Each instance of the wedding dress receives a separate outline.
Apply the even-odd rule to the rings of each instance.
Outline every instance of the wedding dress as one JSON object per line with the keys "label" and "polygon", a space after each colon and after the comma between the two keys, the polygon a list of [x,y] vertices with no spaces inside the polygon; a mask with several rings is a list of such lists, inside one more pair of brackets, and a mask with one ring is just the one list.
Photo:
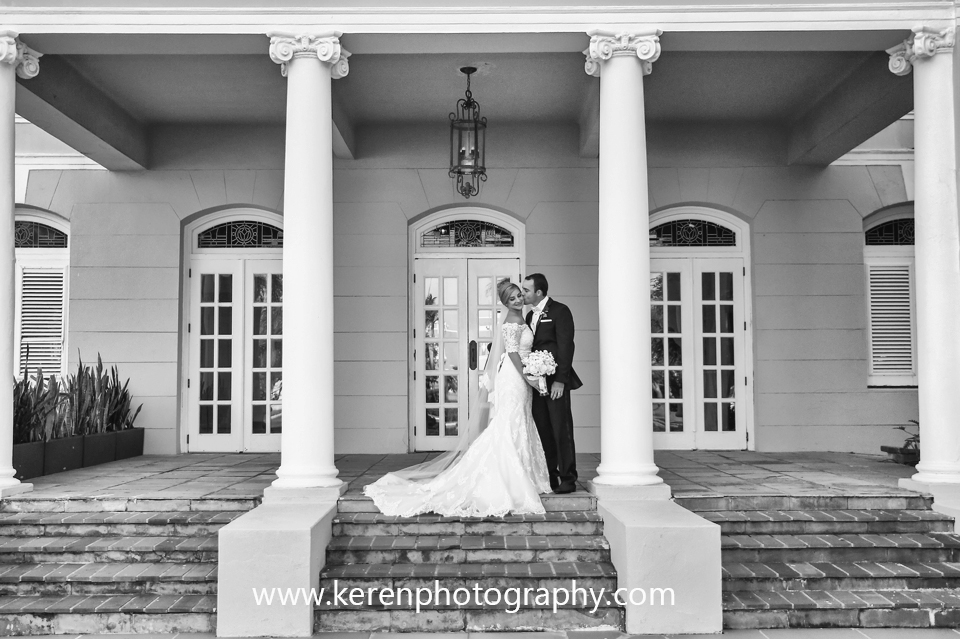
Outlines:
{"label": "wedding dress", "polygon": [[539,494],[551,491],[544,452],[532,415],[532,389],[510,360],[508,353],[517,352],[523,362],[531,352],[533,333],[525,324],[504,323],[501,327],[504,352],[499,361],[499,369],[490,399],[492,405],[488,425],[456,460],[434,477],[410,479],[391,472],[364,489],[364,494],[372,498],[379,510],[386,515],[408,517],[427,512],[459,517],[502,516],[508,514],[545,513]]}

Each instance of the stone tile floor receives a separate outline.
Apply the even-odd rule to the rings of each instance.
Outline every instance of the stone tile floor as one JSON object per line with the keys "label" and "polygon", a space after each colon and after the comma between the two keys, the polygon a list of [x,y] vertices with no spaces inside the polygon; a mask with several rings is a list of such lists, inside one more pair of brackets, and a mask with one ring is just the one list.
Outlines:
{"label": "stone tile floor", "polygon": [[[314,633],[316,639],[675,639],[691,639],[697,637],[722,637],[727,639],[958,639],[960,631],[949,629],[910,629],[904,628],[842,629],[774,629],[752,630],[727,630],[720,635],[630,635],[613,631],[580,631],[558,632],[520,633],[501,632],[495,633],[377,633],[359,632],[337,633]],[[108,639],[216,639],[214,634],[179,634],[99,635],[55,635],[56,639],[86,639],[96,637]]]}
{"label": "stone tile floor", "polygon": [[[677,497],[736,495],[860,495],[910,493],[897,487],[898,478],[912,476],[914,468],[893,463],[880,456],[845,453],[803,452],[765,453],[746,451],[657,451],[655,458],[661,476]],[[279,462],[279,453],[232,454],[194,453],[170,456],[150,455],[31,479],[34,489],[19,498],[137,497],[144,498],[257,498],[274,479]],[[423,453],[387,455],[365,454],[338,455],[335,460],[342,479],[349,483],[348,492],[355,493],[387,472],[421,462],[430,456]],[[581,488],[595,476],[600,456],[596,454],[579,454],[578,461]]]}

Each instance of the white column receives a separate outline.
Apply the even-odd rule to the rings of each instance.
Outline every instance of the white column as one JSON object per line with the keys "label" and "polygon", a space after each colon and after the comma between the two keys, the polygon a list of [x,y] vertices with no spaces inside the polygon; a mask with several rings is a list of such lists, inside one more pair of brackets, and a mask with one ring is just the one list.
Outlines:
{"label": "white column", "polygon": [[642,486],[662,483],[653,455],[651,376],[649,219],[643,80],[660,54],[659,29],[643,33],[620,33],[592,31],[590,46],[585,52],[587,74],[601,77],[599,184],[599,272],[598,295],[604,306],[616,299],[617,312],[601,311],[599,323],[600,355],[601,459],[595,484],[619,486]]}
{"label": "white column", "polygon": [[[31,50],[19,41],[15,32],[3,31],[0,35],[0,218],[0,298],[3,302],[0,306],[0,361],[7,372],[15,369],[16,347],[14,341],[16,293],[15,288],[15,254],[14,231],[15,193],[15,109],[16,75],[26,79],[35,77],[39,71],[38,59],[41,55]],[[12,380],[9,374],[0,385],[0,497],[30,490],[33,485],[17,481],[13,464],[13,409]]]}
{"label": "white column", "polygon": [[914,71],[915,137],[915,220],[916,299],[919,412],[921,439],[921,460],[912,479],[921,483],[960,483],[960,326],[960,227],[958,223],[958,163],[957,119],[960,115],[953,28],[940,31],[917,26],[913,37],[891,50],[890,69],[899,76]]}
{"label": "white column", "polygon": [[283,265],[285,285],[284,314],[284,423],[281,447],[281,465],[273,486],[279,488],[338,487],[342,485],[334,460],[334,402],[333,175],[331,95],[331,79],[347,75],[349,53],[340,48],[339,32],[315,35],[271,34],[270,57],[280,65],[287,80],[286,138],[284,192],[284,234]]}

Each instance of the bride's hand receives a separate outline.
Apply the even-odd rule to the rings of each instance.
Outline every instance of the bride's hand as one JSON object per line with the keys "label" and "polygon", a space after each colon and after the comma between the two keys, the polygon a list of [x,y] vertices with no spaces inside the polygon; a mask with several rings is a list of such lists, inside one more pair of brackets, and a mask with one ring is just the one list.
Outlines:
{"label": "bride's hand", "polygon": [[524,375],[524,379],[526,380],[529,385],[535,389],[539,390],[539,381],[538,383],[539,378],[535,376],[529,375]]}

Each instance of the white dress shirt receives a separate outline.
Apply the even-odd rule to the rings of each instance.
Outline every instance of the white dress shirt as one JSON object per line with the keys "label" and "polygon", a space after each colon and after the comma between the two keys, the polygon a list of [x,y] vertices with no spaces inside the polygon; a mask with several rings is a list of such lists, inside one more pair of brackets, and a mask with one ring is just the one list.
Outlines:
{"label": "white dress shirt", "polygon": [[547,296],[537,305],[533,309],[533,315],[531,321],[531,329],[535,334],[539,321],[539,320],[547,303],[550,298]]}

